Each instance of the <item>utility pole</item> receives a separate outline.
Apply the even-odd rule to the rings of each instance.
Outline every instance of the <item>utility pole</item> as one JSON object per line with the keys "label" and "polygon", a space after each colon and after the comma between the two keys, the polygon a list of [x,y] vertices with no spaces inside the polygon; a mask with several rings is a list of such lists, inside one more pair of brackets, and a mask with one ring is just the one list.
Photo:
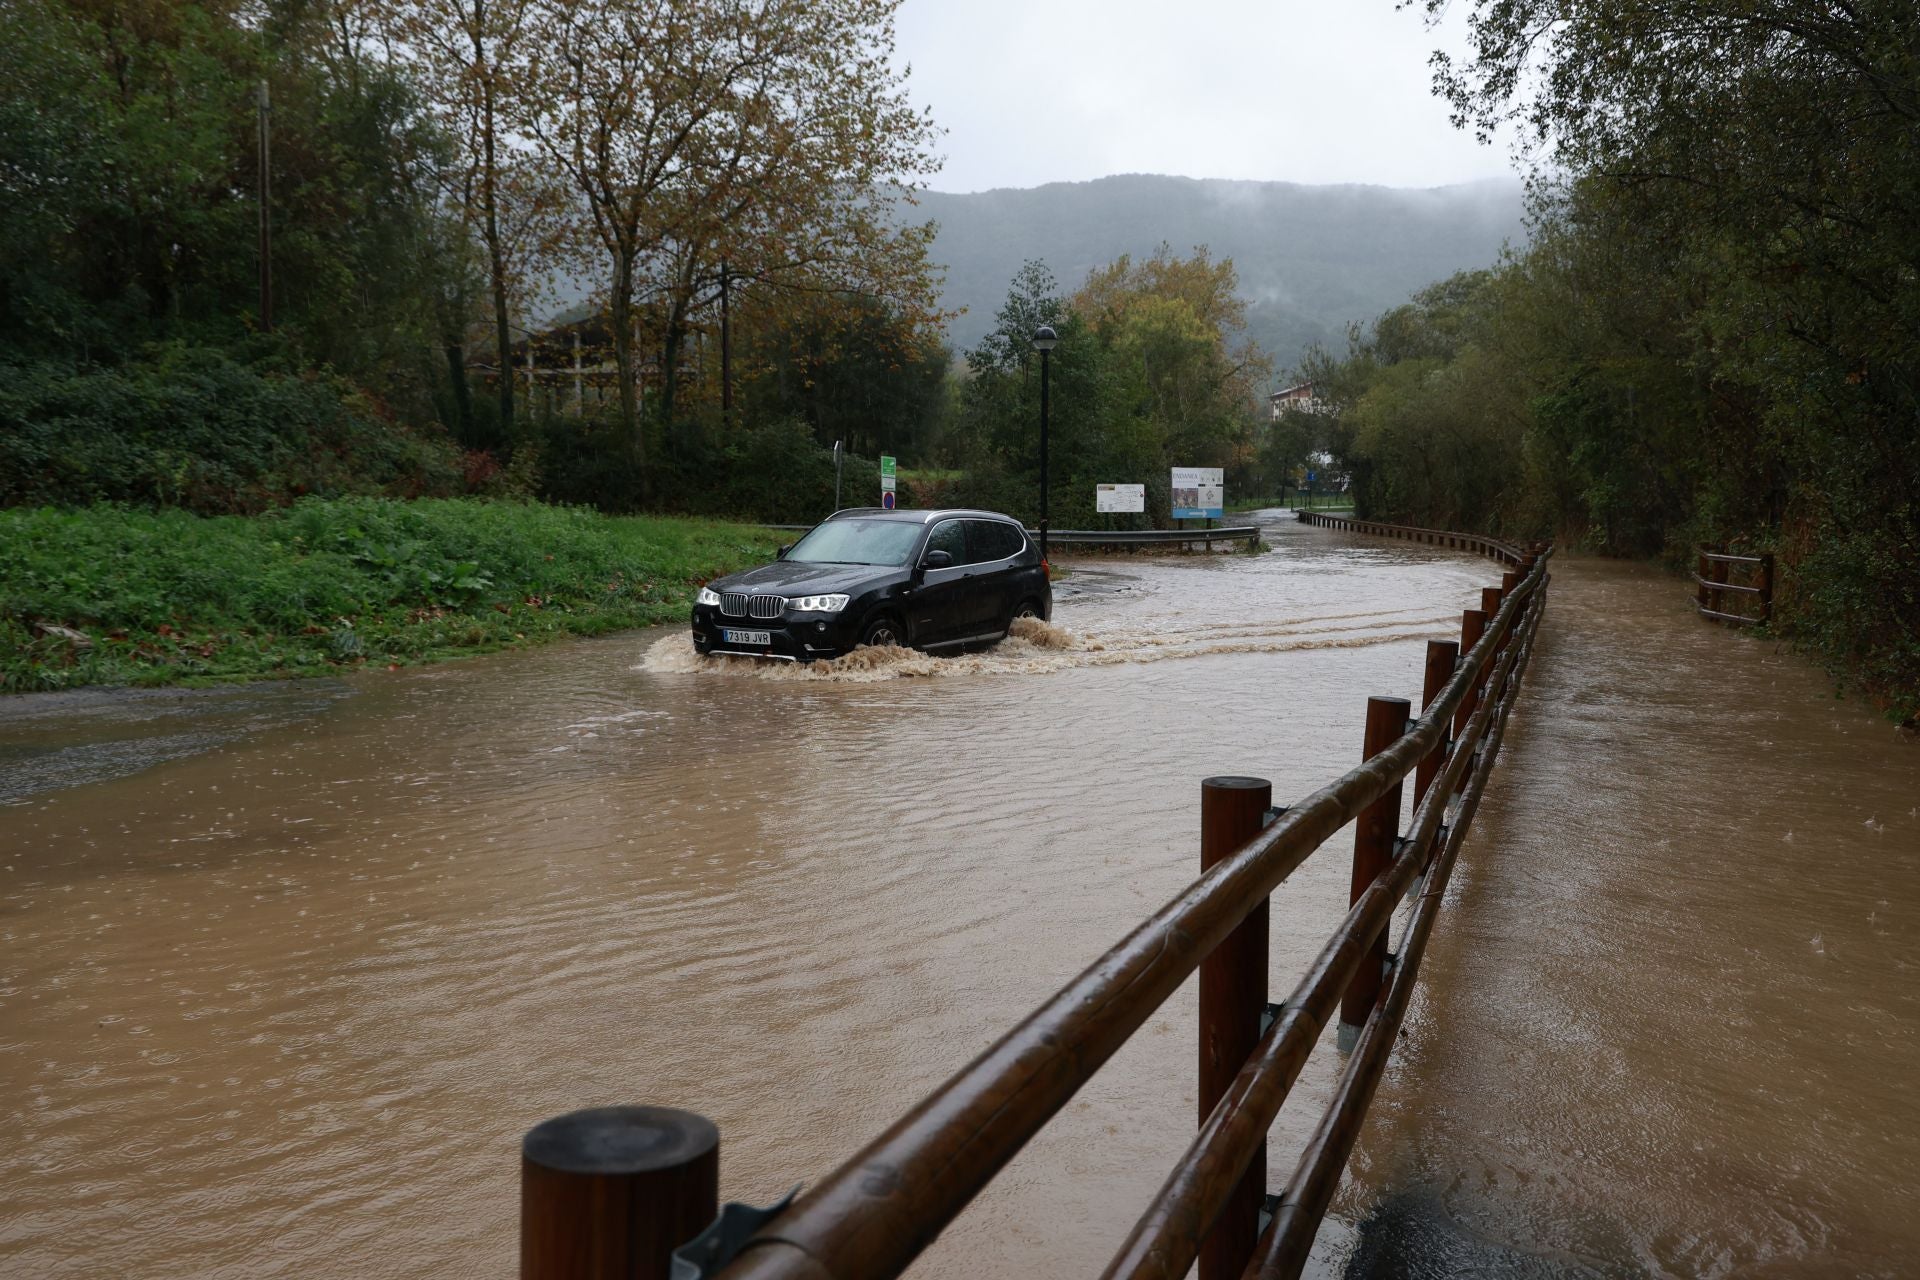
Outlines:
{"label": "utility pole", "polygon": [[262,80],[257,85],[258,250],[259,286],[259,327],[263,333],[273,330],[271,260],[269,115],[270,105],[268,81]]}

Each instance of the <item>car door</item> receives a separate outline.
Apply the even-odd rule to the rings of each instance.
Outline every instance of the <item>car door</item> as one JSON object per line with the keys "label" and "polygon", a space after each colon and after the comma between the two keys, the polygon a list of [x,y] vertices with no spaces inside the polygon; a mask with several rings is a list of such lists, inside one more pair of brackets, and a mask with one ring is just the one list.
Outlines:
{"label": "car door", "polygon": [[968,563],[964,520],[951,518],[935,523],[921,552],[921,565],[932,551],[946,551],[952,562],[944,568],[923,568],[909,596],[909,623],[914,643],[925,647],[956,639],[966,634],[972,589]]}
{"label": "car door", "polygon": [[1024,538],[1009,524],[998,520],[967,519],[970,568],[973,584],[969,623],[971,635],[998,632],[1010,615],[1015,602],[1012,595],[1016,588],[1014,558],[1024,546]]}

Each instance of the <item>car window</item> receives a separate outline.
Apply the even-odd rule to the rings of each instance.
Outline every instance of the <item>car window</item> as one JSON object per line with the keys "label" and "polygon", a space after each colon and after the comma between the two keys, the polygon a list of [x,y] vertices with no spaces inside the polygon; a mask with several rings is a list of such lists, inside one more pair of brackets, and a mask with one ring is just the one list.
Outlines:
{"label": "car window", "polygon": [[968,563],[964,523],[960,520],[947,520],[936,525],[929,538],[926,549],[929,552],[936,550],[946,551],[951,555],[953,564],[958,565]]}
{"label": "car window", "polygon": [[1002,521],[968,520],[969,561],[975,563],[997,561],[1017,555],[1024,545],[1024,538],[1010,525]]}
{"label": "car window", "polygon": [[834,563],[872,565],[906,565],[911,557],[923,526],[907,520],[861,519],[839,519],[820,524],[800,540],[788,553],[786,560],[804,563]]}

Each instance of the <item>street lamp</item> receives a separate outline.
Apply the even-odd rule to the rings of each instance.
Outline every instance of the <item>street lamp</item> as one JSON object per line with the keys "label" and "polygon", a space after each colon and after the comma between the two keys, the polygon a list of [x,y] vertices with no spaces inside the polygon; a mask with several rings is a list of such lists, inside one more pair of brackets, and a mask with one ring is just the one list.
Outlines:
{"label": "street lamp", "polygon": [[1032,347],[1042,355],[1040,417],[1040,546],[1043,564],[1048,563],[1048,487],[1049,355],[1058,343],[1058,337],[1053,327],[1044,325],[1034,332],[1031,341]]}

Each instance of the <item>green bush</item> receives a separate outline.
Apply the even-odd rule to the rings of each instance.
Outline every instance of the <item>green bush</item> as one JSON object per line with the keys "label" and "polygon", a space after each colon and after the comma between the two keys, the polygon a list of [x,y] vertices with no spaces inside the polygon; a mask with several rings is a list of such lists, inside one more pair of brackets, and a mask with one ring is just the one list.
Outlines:
{"label": "green bush", "polygon": [[[660,447],[644,469],[636,463],[614,424],[603,420],[554,417],[541,425],[541,495],[552,502],[590,505],[609,512],[652,510],[781,523],[805,523],[819,520],[834,509],[834,462],[831,450],[820,446],[805,423],[791,419],[737,427],[716,440],[674,441]],[[878,461],[849,456],[842,463],[842,504],[852,506],[878,502]]]}
{"label": "green bush", "polygon": [[166,348],[149,361],[113,368],[32,363],[0,366],[0,506],[77,505],[105,502],[178,507],[205,514],[257,513],[304,495],[384,494],[394,496],[453,495],[465,490],[461,454],[449,441],[386,420],[348,385],[325,375],[294,376],[257,370],[210,349]]}

